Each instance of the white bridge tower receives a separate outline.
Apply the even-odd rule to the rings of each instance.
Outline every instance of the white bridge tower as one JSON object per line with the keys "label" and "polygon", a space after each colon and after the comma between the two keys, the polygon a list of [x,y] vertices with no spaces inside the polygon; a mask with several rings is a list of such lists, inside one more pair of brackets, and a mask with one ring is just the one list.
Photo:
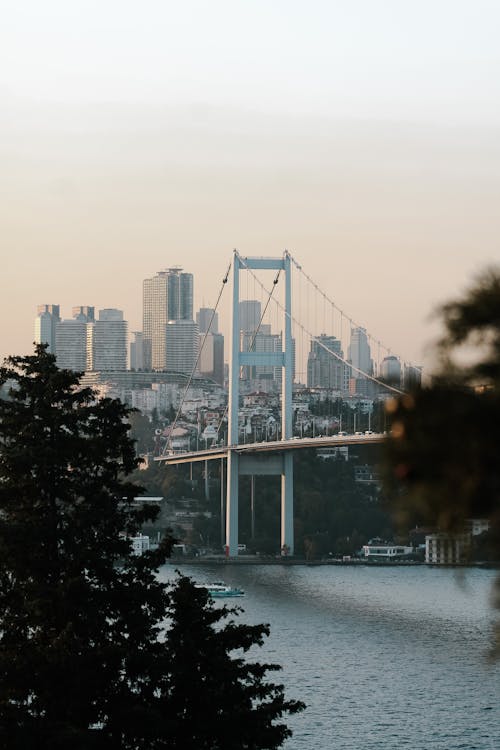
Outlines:
{"label": "white bridge tower", "polygon": [[[294,551],[293,512],[293,451],[267,455],[258,453],[239,454],[234,448],[238,445],[238,426],[240,370],[243,365],[262,365],[282,368],[281,408],[282,412],[282,439],[290,439],[292,435],[292,373],[293,367],[291,325],[291,258],[286,250],[282,258],[243,258],[235,250],[233,265],[233,296],[231,330],[231,354],[229,366],[229,406],[227,472],[226,529],[226,551],[230,557],[238,555],[238,527],[239,475],[281,475],[281,550],[284,555],[292,555]],[[283,310],[282,351],[274,353],[242,352],[240,346],[239,292],[240,270],[285,270],[285,302]]]}

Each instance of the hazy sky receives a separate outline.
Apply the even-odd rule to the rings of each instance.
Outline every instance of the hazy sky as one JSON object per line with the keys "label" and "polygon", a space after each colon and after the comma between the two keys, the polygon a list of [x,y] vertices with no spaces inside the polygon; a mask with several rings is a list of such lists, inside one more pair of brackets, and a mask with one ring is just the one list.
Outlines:
{"label": "hazy sky", "polygon": [[170,2],[166,0],[0,0],[0,210],[2,275],[0,356],[30,350],[37,303],[59,303],[66,318],[76,304],[123,308],[132,331],[141,328],[142,279],[165,267],[180,265],[194,274],[196,305],[213,305],[234,246],[244,255],[279,255],[286,247],[340,306],[403,357],[422,363],[436,327],[428,319],[435,305],[460,292],[480,268],[500,261],[500,44],[500,4],[495,0],[352,0],[346,1],[223,0]]}

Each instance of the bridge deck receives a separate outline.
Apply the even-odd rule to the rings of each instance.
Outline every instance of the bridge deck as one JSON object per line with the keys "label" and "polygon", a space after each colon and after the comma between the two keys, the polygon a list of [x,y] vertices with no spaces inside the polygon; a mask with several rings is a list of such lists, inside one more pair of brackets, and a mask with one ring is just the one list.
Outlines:
{"label": "bridge deck", "polygon": [[193,452],[185,451],[186,452],[176,451],[156,458],[153,460],[169,464],[178,464],[220,459],[227,457],[229,451],[234,451],[239,454],[252,453],[264,453],[281,452],[306,448],[339,447],[358,445],[366,445],[381,444],[386,438],[385,434],[376,433],[369,435],[358,435],[334,436],[311,438],[294,438],[287,440],[241,444],[232,446],[220,446]]}

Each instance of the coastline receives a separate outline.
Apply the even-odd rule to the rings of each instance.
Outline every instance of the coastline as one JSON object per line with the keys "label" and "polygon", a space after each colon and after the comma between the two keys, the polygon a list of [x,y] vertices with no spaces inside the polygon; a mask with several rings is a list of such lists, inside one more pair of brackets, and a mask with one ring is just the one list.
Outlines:
{"label": "coastline", "polygon": [[355,559],[347,561],[339,560],[308,560],[296,558],[276,557],[263,557],[243,556],[235,558],[227,558],[223,556],[211,556],[205,555],[193,557],[188,556],[168,558],[165,564],[176,566],[183,564],[194,565],[202,565],[213,564],[222,566],[261,565],[306,566],[310,567],[321,566],[354,566],[377,567],[409,567],[424,566],[432,568],[452,568],[491,569],[495,570],[500,569],[500,562],[479,562],[450,565],[431,564],[418,561],[368,561]]}

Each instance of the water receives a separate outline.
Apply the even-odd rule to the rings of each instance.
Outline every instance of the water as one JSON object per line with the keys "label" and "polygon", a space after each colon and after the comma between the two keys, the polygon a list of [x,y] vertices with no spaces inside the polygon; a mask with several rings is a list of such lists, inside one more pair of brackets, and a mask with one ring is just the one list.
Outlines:
{"label": "water", "polygon": [[[246,611],[242,617],[247,623],[270,623],[271,635],[262,649],[252,649],[253,659],[280,663],[284,670],[273,677],[286,685],[286,697],[303,699],[308,706],[302,714],[286,719],[294,734],[284,745],[285,750],[394,750],[404,748],[423,750],[498,750],[500,746],[500,663],[490,664],[487,659],[493,620],[490,598],[495,572],[484,570],[468,570],[463,578],[451,569],[412,567],[236,565],[221,566],[181,565],[182,572],[200,581],[219,579],[244,589],[247,596],[234,601]],[[165,580],[174,576],[174,566],[165,566],[160,573]]]}

